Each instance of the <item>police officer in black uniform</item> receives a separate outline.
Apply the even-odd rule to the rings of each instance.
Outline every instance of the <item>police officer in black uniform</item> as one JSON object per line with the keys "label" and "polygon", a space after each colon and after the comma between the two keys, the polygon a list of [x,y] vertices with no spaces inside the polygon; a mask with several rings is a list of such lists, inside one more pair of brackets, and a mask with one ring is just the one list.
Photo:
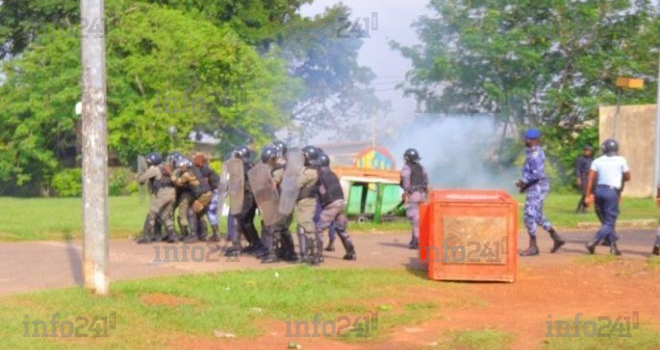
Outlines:
{"label": "police officer in black uniform", "polygon": [[586,213],[585,196],[585,188],[587,185],[590,168],[593,161],[593,151],[592,147],[587,145],[583,149],[583,154],[577,158],[576,163],[576,180],[577,184],[581,191],[582,195],[578,204],[576,211],[578,213]]}
{"label": "police officer in black uniform", "polygon": [[351,239],[347,232],[346,233],[348,221],[344,212],[345,208],[345,199],[339,178],[330,168],[330,158],[323,152],[319,158],[319,198],[322,210],[319,216],[319,220],[316,229],[322,237],[324,231],[334,225],[336,234],[338,235],[345,249],[346,253],[343,260],[356,260],[355,250]]}

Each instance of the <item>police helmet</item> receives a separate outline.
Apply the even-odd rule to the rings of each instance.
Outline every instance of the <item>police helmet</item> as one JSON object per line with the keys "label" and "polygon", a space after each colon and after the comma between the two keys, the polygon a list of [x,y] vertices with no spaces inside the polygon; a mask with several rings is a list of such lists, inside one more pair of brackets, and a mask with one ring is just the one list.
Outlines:
{"label": "police helmet", "polygon": [[247,159],[249,159],[250,155],[250,150],[245,146],[239,146],[235,148],[234,153],[235,157],[246,160]]}
{"label": "police helmet", "polygon": [[278,140],[272,143],[272,145],[276,150],[276,152],[282,156],[286,155],[288,149],[286,144],[282,141]]}
{"label": "police helmet", "polygon": [[162,157],[159,153],[155,152],[151,152],[145,157],[147,164],[154,166],[160,165],[162,162]]}
{"label": "police helmet", "polygon": [[181,157],[177,160],[176,164],[177,168],[190,167],[192,167],[193,163],[187,158],[183,157]]}
{"label": "police helmet", "polygon": [[319,162],[320,166],[326,167],[330,166],[330,159],[327,154],[323,153],[319,156]]}
{"label": "police helmet", "polygon": [[417,150],[413,148],[409,148],[411,149],[407,149],[404,153],[404,157],[405,161],[409,162],[413,162],[418,161],[421,159]]}
{"label": "police helmet", "polygon": [[277,153],[278,153],[277,149],[273,146],[266,146],[262,149],[261,154],[261,160],[263,163],[267,163],[273,159],[277,157]]}
{"label": "police helmet", "polygon": [[608,155],[617,153],[619,151],[619,147],[618,142],[614,139],[606,139],[601,146],[601,149],[604,154]]}
{"label": "police helmet", "polygon": [[316,147],[312,146],[305,146],[302,150],[303,155],[304,153],[305,159],[307,164],[315,164],[319,159],[320,153],[318,149]]}

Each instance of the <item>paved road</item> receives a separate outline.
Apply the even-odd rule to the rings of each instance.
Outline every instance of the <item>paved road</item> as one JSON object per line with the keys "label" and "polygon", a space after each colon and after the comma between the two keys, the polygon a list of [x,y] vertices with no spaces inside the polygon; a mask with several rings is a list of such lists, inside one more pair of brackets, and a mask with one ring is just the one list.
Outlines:
{"label": "paved road", "polygon": [[[233,270],[296,266],[292,264],[263,265],[253,257],[242,257],[237,261],[231,261],[205,244],[189,245],[185,251],[182,244],[172,245],[138,245],[129,240],[111,240],[110,245],[110,277],[112,281],[138,279],[148,277]],[[81,242],[62,242],[0,243],[0,295],[4,295],[75,286],[82,284],[81,256]],[[417,252],[407,249],[408,234],[361,234],[354,237],[358,255],[358,261],[342,261],[343,249],[339,243],[336,252],[327,254],[324,268],[376,267],[387,268],[404,268],[425,269],[417,257]],[[543,265],[568,263],[574,258],[585,254],[583,244],[594,235],[592,230],[566,232],[565,235],[569,242],[559,255],[547,254],[552,242],[547,235],[541,235],[539,239],[542,252],[541,257],[520,259],[520,268]],[[621,230],[622,239],[619,245],[626,259],[646,259],[649,255],[655,235],[655,230]],[[522,231],[519,236],[519,249],[527,246],[527,235]],[[607,247],[599,247],[597,253],[604,254],[608,252]],[[175,250],[179,262],[166,261],[175,259]]]}

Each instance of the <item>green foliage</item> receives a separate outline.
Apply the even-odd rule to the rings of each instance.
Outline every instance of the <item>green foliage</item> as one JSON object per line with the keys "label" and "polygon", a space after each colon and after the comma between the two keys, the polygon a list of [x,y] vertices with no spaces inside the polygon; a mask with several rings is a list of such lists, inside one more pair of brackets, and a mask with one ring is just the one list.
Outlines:
{"label": "green foliage", "polygon": [[59,172],[53,176],[52,181],[52,188],[57,196],[62,197],[77,197],[82,195],[82,173],[80,168],[73,168],[69,169],[65,169]]}
{"label": "green foliage", "polygon": [[[261,56],[226,26],[219,26],[193,15],[155,5],[142,3],[126,5],[120,0],[108,1],[108,11],[114,11],[120,19],[110,31],[107,39],[108,143],[118,154],[123,164],[132,164],[136,156],[154,150],[166,151],[174,147],[184,150],[190,148],[189,133],[194,130],[212,130],[220,139],[232,134],[241,134],[242,143],[251,142],[260,145],[270,141],[271,134],[288,122],[283,108],[292,103],[298,90],[296,82],[288,77],[283,62],[271,54]],[[37,38],[19,57],[3,63],[2,69],[7,75],[7,81],[0,91],[0,180],[10,180],[20,184],[33,180],[47,179],[58,167],[57,150],[64,147],[59,140],[74,139],[76,118],[72,108],[80,98],[80,40],[74,37],[44,36]],[[163,105],[170,99],[185,107],[177,111],[167,110]],[[173,144],[166,128],[173,124],[180,130]],[[246,97],[236,103],[233,92],[244,90]],[[197,110],[193,103],[206,106],[203,110]]]}
{"label": "green foliage", "polygon": [[[561,174],[570,174],[576,154],[583,143],[595,143],[597,133],[594,121],[598,114],[598,105],[616,104],[616,77],[631,76],[645,79],[647,85],[643,90],[625,91],[621,94],[621,103],[653,103],[656,95],[657,53],[650,49],[660,46],[660,22],[650,1],[644,0],[633,2],[614,0],[593,1],[545,0],[536,1],[466,0],[431,1],[430,6],[435,15],[422,17],[416,24],[423,45],[408,47],[393,43],[393,47],[411,60],[414,68],[409,73],[405,93],[429,101],[439,101],[440,105],[464,109],[467,101],[474,101],[483,110],[496,111],[502,122],[514,123],[520,133],[531,125],[544,128],[546,152]],[[573,180],[567,176],[562,181]]]}
{"label": "green foliage", "polygon": [[139,186],[137,182],[135,174],[131,170],[127,168],[118,168],[112,170],[109,176],[109,195],[114,196],[122,196],[134,194],[139,191]]}

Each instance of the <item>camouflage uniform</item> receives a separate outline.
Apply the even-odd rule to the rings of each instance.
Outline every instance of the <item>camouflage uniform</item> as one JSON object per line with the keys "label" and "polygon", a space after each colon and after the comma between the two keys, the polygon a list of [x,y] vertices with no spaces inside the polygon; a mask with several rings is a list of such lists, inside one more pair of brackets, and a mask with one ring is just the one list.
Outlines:
{"label": "camouflage uniform", "polygon": [[150,166],[145,172],[138,177],[138,181],[141,185],[149,181],[151,193],[151,204],[145,227],[144,239],[151,240],[159,240],[161,237],[155,238],[155,229],[157,220],[162,223],[164,223],[168,233],[173,233],[174,229],[172,220],[173,208],[176,197],[175,190],[173,184],[167,177],[170,173],[168,168],[164,166]]}

